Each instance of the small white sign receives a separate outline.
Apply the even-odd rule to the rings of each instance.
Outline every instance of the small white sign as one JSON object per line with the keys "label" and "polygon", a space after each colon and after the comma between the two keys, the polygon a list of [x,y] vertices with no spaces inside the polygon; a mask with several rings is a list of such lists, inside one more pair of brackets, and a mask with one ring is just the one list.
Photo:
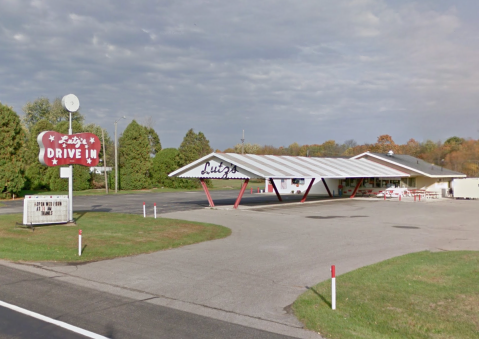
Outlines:
{"label": "small white sign", "polygon": [[70,167],[60,167],[60,178],[70,178],[71,174],[71,170]]}
{"label": "small white sign", "polygon": [[62,223],[67,223],[69,220],[68,214],[69,202],[68,196],[62,195],[56,196],[25,196],[24,202],[23,225],[41,224]]}

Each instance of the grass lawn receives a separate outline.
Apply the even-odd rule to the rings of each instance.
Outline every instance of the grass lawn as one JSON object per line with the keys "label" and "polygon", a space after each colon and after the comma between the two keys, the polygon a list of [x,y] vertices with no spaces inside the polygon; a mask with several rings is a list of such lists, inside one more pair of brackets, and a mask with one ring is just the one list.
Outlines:
{"label": "grass lawn", "polygon": [[[60,225],[35,227],[34,231],[26,228],[15,228],[15,222],[21,222],[23,214],[0,215],[0,258],[15,261],[60,261],[71,262],[92,261],[104,259],[152,252],[226,237],[231,233],[230,229],[218,225],[163,218],[145,218],[137,215],[95,212],[76,212],[73,217],[77,222],[77,226],[68,226]],[[82,230],[82,241],[83,253],[81,257],[78,256],[78,229]]]}
{"label": "grass lawn", "polygon": [[459,251],[434,253],[428,252],[420,252],[395,258],[341,275],[336,277],[337,293],[337,307],[335,311],[331,310],[331,284],[330,280],[318,284],[299,297],[293,305],[293,309],[296,315],[309,329],[319,333],[326,338],[382,338],[479,338],[479,252]]}

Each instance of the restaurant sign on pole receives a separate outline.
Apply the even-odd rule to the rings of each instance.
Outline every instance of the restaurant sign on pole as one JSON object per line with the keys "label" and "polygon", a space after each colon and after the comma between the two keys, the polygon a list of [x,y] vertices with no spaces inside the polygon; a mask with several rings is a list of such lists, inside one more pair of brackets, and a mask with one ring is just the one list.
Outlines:
{"label": "restaurant sign on pole", "polygon": [[100,140],[95,134],[89,133],[82,133],[67,135],[52,131],[45,131],[38,134],[37,141],[40,148],[39,161],[46,166],[54,166],[78,164],[90,167],[98,165],[99,160],[99,153],[101,146]]}
{"label": "restaurant sign on pole", "polygon": [[[42,164],[50,167],[77,164],[90,167],[96,166],[99,161],[99,154],[101,146],[100,140],[96,135],[91,133],[63,134],[53,131],[44,131],[38,135],[37,140],[40,149],[39,156],[39,160]],[[72,196],[63,195],[61,196],[26,196],[24,202],[24,209],[23,224],[28,225],[58,223],[66,223],[72,220]],[[71,182],[73,174],[72,171],[72,166],[60,168],[60,178],[67,178]]]}

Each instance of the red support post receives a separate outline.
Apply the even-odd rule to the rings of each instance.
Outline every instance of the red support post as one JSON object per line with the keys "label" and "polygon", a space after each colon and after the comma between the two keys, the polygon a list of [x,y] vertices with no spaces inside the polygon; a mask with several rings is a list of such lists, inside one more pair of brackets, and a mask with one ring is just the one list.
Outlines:
{"label": "red support post", "polygon": [[350,198],[354,198],[360,186],[363,181],[364,178],[361,178],[355,188],[351,196],[350,197]]}
{"label": "red support post", "polygon": [[321,178],[322,181],[329,195],[329,197],[332,197],[332,195],[329,189],[329,187],[328,187],[324,178]]}
{"label": "red support post", "polygon": [[301,201],[301,203],[304,203],[305,202],[311,188],[315,180],[315,178],[312,178],[312,179],[303,197]]}
{"label": "red support post", "polygon": [[204,179],[201,178],[200,181],[203,188],[207,197],[210,207],[214,207],[214,204],[208,189],[206,183],[205,184]]}
{"label": "red support post", "polygon": [[249,179],[245,179],[244,183],[243,184],[238,197],[234,205],[234,208],[237,209],[240,203],[241,199],[243,195],[247,185],[249,181]]}
{"label": "red support post", "polygon": [[270,181],[277,196],[278,200],[282,202],[282,199],[278,191],[273,179],[270,179]]}

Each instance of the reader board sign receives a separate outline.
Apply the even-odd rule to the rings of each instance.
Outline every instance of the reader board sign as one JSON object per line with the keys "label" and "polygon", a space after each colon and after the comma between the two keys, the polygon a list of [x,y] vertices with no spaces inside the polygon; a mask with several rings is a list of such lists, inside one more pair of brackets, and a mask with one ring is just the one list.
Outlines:
{"label": "reader board sign", "polygon": [[42,224],[63,223],[67,223],[69,218],[68,207],[69,209],[69,201],[67,195],[59,195],[55,196],[25,196],[24,202],[23,225]]}

